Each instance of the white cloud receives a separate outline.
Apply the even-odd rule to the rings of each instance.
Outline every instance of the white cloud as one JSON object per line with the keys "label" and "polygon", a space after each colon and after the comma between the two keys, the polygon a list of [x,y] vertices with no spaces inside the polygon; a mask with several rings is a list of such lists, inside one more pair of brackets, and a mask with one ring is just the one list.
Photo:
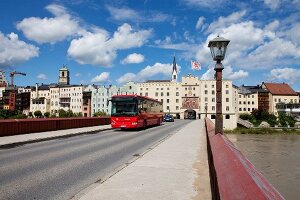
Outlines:
{"label": "white cloud", "polygon": [[290,28],[283,33],[283,36],[285,36],[297,45],[300,46],[300,24],[299,22],[297,23],[293,23]]}
{"label": "white cloud", "polygon": [[245,10],[238,12],[235,12],[226,17],[220,16],[217,21],[215,21],[209,25],[209,26],[207,30],[208,33],[215,32],[219,29],[224,29],[222,28],[227,27],[235,23],[240,22],[242,18],[246,13],[246,12]]}
{"label": "white cloud", "polygon": [[273,69],[270,71],[269,78],[271,81],[282,82],[287,82],[291,84],[293,84],[300,83],[300,71],[299,69],[289,68],[275,68],[277,69]]}
{"label": "white cloud", "polygon": [[[157,75],[160,75],[160,77],[165,78],[169,81],[171,77],[170,76],[172,73],[172,64],[168,64],[156,63],[152,66],[147,66],[136,74],[132,73],[128,73],[120,77],[117,81],[119,83],[124,83],[131,80],[132,81],[144,81],[149,79]],[[180,70],[180,66],[177,65],[177,68],[179,72]]]}
{"label": "white cloud", "polygon": [[197,30],[201,29],[204,24],[205,18],[206,17],[201,16],[200,18],[199,16],[197,23],[196,24],[196,28]]}
{"label": "white cloud", "polygon": [[195,8],[193,7],[201,7],[210,8],[217,7],[221,5],[223,5],[224,1],[225,0],[183,0],[183,1],[187,6]]}
{"label": "white cloud", "polygon": [[280,22],[278,20],[274,20],[274,21],[266,25],[265,30],[270,31],[274,31],[280,26]]}
{"label": "white cloud", "polygon": [[43,80],[47,80],[49,78],[44,74],[39,74],[37,77],[37,79]]}
{"label": "white cloud", "polygon": [[144,61],[144,56],[141,54],[134,53],[129,55],[128,56],[120,62],[123,64],[127,64],[136,63],[140,63]]}
{"label": "white cloud", "polygon": [[117,80],[118,83],[124,83],[135,80],[136,78],[136,74],[132,73],[127,73],[125,74],[118,79]]}
{"label": "white cloud", "polygon": [[[295,46],[292,42],[283,39],[277,38],[269,42],[267,42],[257,48],[248,55],[246,62],[248,67],[264,68],[268,68],[289,64],[294,64],[295,60],[300,58],[300,49]],[[293,59],[284,59],[286,58],[295,58]]]}
{"label": "white cloud", "polygon": [[281,2],[279,1],[281,0],[264,0],[264,2],[270,9],[274,10],[278,8]]}
{"label": "white cloud", "polygon": [[[216,26],[216,29],[208,36],[206,41],[199,45],[199,48],[196,54],[196,57],[199,62],[208,64],[213,62],[207,45],[209,41],[219,35],[230,40],[225,59],[223,60],[224,65],[228,65],[235,66],[239,68],[256,69],[264,69],[278,66],[294,64],[300,62],[300,48],[297,42],[300,43],[300,38],[298,39],[292,40],[292,36],[299,37],[300,26],[294,25],[289,29],[283,29],[287,32],[275,32],[281,27],[281,23],[278,21],[274,21],[262,28],[256,26],[253,21],[244,21],[240,22],[240,18],[246,14],[243,12],[239,12],[231,14],[227,17],[220,17],[217,21],[212,23],[210,27]],[[228,22],[236,22],[227,26],[220,23],[221,20]]]}
{"label": "white cloud", "polygon": [[76,72],[75,77],[80,77],[81,75],[81,73],[77,73]]}
{"label": "white cloud", "polygon": [[234,72],[231,66],[227,66],[224,70],[224,78],[231,80],[235,80],[242,79],[248,76],[249,75],[248,72],[247,72],[243,70],[236,71]]}
{"label": "white cloud", "polygon": [[111,65],[117,54],[117,50],[133,48],[134,47],[139,47],[146,43],[151,34],[152,30],[141,30],[134,32],[132,28],[129,24],[126,23],[121,26],[118,29],[111,38],[108,33],[104,30],[100,29],[94,29],[94,32],[87,32],[83,37],[76,39],[72,40],[68,50],[68,55],[79,63],[84,64],[101,65],[106,67]]}
{"label": "white cloud", "polygon": [[24,41],[19,40],[18,35],[14,33],[11,33],[6,36],[4,35],[0,32],[0,66],[3,67],[15,66],[28,60],[39,55],[39,48],[33,45],[25,43]]}
{"label": "white cloud", "polygon": [[62,6],[55,4],[51,4],[45,8],[55,16],[52,18],[46,18],[48,17],[42,18],[34,17],[26,18],[21,21],[17,23],[17,29],[22,31],[25,36],[29,39],[41,44],[44,43],[55,43],[61,41],[70,36],[75,35],[83,31],[79,26],[77,20],[69,14],[66,9]]}
{"label": "white cloud", "polygon": [[115,21],[120,21],[145,22],[162,22],[169,21],[172,23],[174,23],[174,18],[169,15],[159,12],[156,11],[140,12],[137,11],[129,8],[119,8],[111,6],[106,6],[106,7],[110,14],[112,19],[117,20]]}
{"label": "white cloud", "polygon": [[[242,79],[248,76],[249,74],[249,73],[243,70],[235,71],[234,72],[231,66],[225,66],[223,72],[223,79],[235,80]],[[201,79],[204,80],[214,80],[215,71],[214,68],[210,68],[202,75]]]}
{"label": "white cloud", "polygon": [[[172,40],[170,36],[166,36],[164,40],[157,40],[154,42],[157,48],[170,49],[178,50],[189,51],[189,52],[194,50],[197,49],[198,49],[198,45],[190,44],[185,42],[177,43],[172,43]],[[188,39],[187,37],[186,39]]]}
{"label": "white cloud", "polygon": [[110,73],[108,72],[102,72],[102,73],[95,77],[91,80],[92,83],[99,82],[104,82],[109,80],[109,77]]}

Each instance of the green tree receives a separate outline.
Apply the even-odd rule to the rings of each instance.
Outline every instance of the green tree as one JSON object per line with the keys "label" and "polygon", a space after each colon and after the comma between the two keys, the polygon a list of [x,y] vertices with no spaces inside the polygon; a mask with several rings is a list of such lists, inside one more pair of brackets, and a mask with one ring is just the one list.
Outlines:
{"label": "green tree", "polygon": [[107,116],[107,113],[103,111],[99,111],[95,113],[94,112],[94,117],[101,116]]}
{"label": "green tree", "polygon": [[30,111],[28,115],[31,119],[33,117],[33,113],[31,112]]}
{"label": "green tree", "polygon": [[38,110],[34,112],[34,116],[38,118],[40,118],[42,116],[42,112],[39,110]]}
{"label": "green tree", "polygon": [[49,118],[50,114],[49,112],[45,112],[44,115],[46,118]]}

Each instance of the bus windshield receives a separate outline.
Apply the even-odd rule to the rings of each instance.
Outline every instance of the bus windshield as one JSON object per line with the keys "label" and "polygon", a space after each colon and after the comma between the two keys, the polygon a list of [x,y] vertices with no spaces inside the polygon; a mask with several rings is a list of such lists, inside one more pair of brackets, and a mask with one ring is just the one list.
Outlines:
{"label": "bus windshield", "polygon": [[137,102],[135,101],[130,101],[123,99],[125,100],[117,101],[112,100],[112,109],[111,116],[133,116],[137,115]]}

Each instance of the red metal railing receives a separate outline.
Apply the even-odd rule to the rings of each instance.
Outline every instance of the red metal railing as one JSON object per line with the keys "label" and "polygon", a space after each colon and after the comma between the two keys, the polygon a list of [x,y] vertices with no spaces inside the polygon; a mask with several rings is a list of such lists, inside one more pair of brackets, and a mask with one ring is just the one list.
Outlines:
{"label": "red metal railing", "polygon": [[51,131],[66,129],[73,128],[77,128],[84,127],[101,125],[110,124],[110,117],[80,117],[76,118],[45,118],[23,119],[18,119],[0,120],[0,136],[10,136],[14,135],[32,133],[36,132]]}
{"label": "red metal railing", "polygon": [[206,117],[205,122],[207,135],[209,167],[210,167],[211,186],[213,199],[232,200],[241,200],[239,199],[247,200],[254,199],[258,200],[269,199],[279,200],[284,199],[278,191],[257,171],[252,163],[228,140],[226,136],[219,134],[215,134],[215,127],[211,120]]}

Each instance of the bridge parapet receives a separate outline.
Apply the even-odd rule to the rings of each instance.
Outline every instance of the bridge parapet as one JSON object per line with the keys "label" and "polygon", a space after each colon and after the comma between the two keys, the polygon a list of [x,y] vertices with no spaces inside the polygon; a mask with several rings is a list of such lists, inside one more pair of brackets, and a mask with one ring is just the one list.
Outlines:
{"label": "bridge parapet", "polygon": [[210,170],[211,186],[213,199],[232,200],[237,199],[250,200],[254,199],[259,200],[270,199],[279,200],[284,199],[280,193],[263,177],[261,173],[256,170],[254,166],[234,145],[227,137],[219,133],[215,134],[215,126],[210,119],[206,118],[205,121],[207,137],[207,142],[209,166]]}

